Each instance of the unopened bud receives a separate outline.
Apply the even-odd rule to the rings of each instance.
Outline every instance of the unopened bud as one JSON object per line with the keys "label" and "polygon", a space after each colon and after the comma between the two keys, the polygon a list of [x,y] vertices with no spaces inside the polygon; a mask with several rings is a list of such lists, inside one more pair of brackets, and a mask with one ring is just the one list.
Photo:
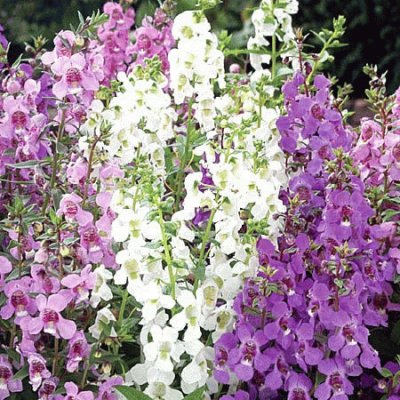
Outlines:
{"label": "unopened bud", "polygon": [[84,44],[84,38],[80,36],[79,36],[75,38],[74,44],[78,47],[82,47]]}
{"label": "unopened bud", "polygon": [[240,73],[240,65],[236,63],[232,64],[231,64],[229,68],[229,72],[233,74],[237,74]]}
{"label": "unopened bud", "polygon": [[37,234],[39,234],[43,232],[43,224],[40,222],[35,222],[33,225],[34,232]]}
{"label": "unopened bud", "polygon": [[70,254],[70,249],[66,246],[61,246],[60,251],[60,253],[62,257],[66,257],[70,255],[71,253]]}
{"label": "unopened bud", "polygon": [[102,365],[102,372],[107,375],[110,374],[112,367],[112,365],[108,362],[107,362]]}

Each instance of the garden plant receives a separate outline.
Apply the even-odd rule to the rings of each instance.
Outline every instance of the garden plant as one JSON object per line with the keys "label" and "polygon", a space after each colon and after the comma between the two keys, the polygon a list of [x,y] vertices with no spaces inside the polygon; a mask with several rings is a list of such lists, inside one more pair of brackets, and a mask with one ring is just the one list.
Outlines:
{"label": "garden plant", "polygon": [[400,399],[400,90],[391,95],[385,74],[370,64],[363,69],[370,82],[365,94],[373,116],[351,127],[348,103],[351,87],[324,73],[325,68],[335,69],[334,50],[342,46],[346,18],[339,16],[322,32],[306,32],[292,25],[300,4],[295,0],[261,0],[253,10],[246,48],[233,49],[229,33],[214,31],[207,18],[208,10],[218,5],[216,0],[200,0],[195,9],[179,12],[174,2],[167,0],[135,26],[135,11],[129,1],[104,3],[104,9],[86,18],[79,13],[80,25],[59,31],[50,45],[40,36],[27,45],[25,53],[11,63],[8,40],[0,30],[0,399],[79,400],[257,400]]}

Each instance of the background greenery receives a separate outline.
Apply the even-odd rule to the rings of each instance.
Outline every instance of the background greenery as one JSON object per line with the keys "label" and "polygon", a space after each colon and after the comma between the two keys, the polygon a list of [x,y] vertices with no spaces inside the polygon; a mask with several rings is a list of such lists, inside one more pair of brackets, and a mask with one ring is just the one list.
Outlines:
{"label": "background greenery", "polygon": [[[330,26],[332,18],[340,14],[346,15],[348,28],[344,40],[350,45],[336,52],[336,63],[330,73],[339,77],[342,82],[351,82],[355,89],[355,96],[361,96],[368,83],[362,72],[362,67],[367,63],[378,64],[381,70],[389,70],[389,87],[392,92],[400,85],[400,0],[300,0],[300,12],[295,18],[295,25],[304,27],[306,32],[312,30],[318,31],[321,27]],[[5,26],[7,35],[12,41],[11,57],[15,57],[23,48],[24,42],[30,41],[32,36],[43,35],[51,40],[55,32],[77,22],[77,10],[88,16],[92,11],[102,7],[103,0],[0,0],[0,23]],[[208,14],[217,29],[227,29],[233,36],[234,46],[244,46],[249,32],[248,20],[251,14],[250,9],[255,6],[257,0],[223,0],[220,5]],[[146,14],[150,14],[158,4],[158,0],[138,0],[133,2],[136,9],[138,22]],[[177,0],[178,8],[182,10],[193,7],[198,0]]]}

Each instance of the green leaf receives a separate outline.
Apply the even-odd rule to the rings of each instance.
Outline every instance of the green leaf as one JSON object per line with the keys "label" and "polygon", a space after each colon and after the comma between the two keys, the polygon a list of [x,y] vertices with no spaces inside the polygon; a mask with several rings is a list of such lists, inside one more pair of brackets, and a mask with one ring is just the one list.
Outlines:
{"label": "green leaf", "polygon": [[23,368],[16,373],[13,377],[14,380],[21,380],[28,376],[29,375],[29,371],[28,366],[24,366]]}
{"label": "green leaf", "polygon": [[30,168],[37,166],[39,163],[39,161],[37,160],[31,160],[27,161],[15,164],[7,164],[7,166],[13,168],[17,169]]}
{"label": "green leaf", "polygon": [[382,368],[380,372],[383,377],[388,378],[393,376],[392,372],[389,370],[385,368]]}
{"label": "green leaf", "polygon": [[150,397],[143,393],[131,387],[123,386],[124,385],[119,385],[114,387],[128,400],[152,400]]}
{"label": "green leaf", "polygon": [[185,397],[184,396],[184,400],[201,400],[203,399],[203,395],[205,387],[201,387]]}

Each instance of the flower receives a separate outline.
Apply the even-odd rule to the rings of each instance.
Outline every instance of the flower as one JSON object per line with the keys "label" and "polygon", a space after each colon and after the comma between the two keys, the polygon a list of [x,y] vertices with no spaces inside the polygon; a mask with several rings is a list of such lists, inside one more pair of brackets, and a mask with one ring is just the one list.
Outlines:
{"label": "flower", "polygon": [[95,288],[96,280],[96,273],[92,271],[91,265],[87,265],[81,272],[80,275],[76,274],[71,274],[65,277],[61,281],[62,285],[68,288],[72,291],[75,301],[77,304],[88,299],[90,290],[92,290]]}
{"label": "flower", "polygon": [[315,396],[318,400],[337,399],[348,399],[348,395],[353,394],[353,386],[346,377],[344,362],[341,358],[338,357],[334,359],[324,360],[319,364],[318,369],[322,374],[326,375],[326,380],[318,386],[315,392]]}
{"label": "flower", "polygon": [[74,335],[76,331],[76,324],[72,321],[64,319],[60,313],[62,311],[67,307],[68,303],[65,297],[60,294],[52,294],[47,298],[41,294],[36,297],[36,304],[40,314],[38,317],[25,317],[21,322],[21,328],[27,331],[31,334],[36,334],[43,331],[52,335],[58,338],[60,337],[64,339],[71,339]]}
{"label": "flower", "polygon": [[10,396],[10,392],[13,393],[18,392],[22,392],[23,388],[22,385],[22,381],[19,379],[13,379],[13,372],[12,367],[8,360],[5,356],[1,355],[0,358],[0,400],[4,400]]}
{"label": "flower", "polygon": [[73,337],[69,340],[68,347],[67,362],[66,367],[68,372],[75,372],[78,368],[80,362],[88,357],[90,353],[90,347],[87,342],[86,338],[83,331],[77,331]]}
{"label": "flower", "polygon": [[154,362],[158,369],[165,371],[174,371],[173,361],[178,362],[184,350],[183,345],[178,340],[178,331],[171,327],[162,328],[157,325],[153,325],[150,330],[152,341],[144,345],[143,350],[147,361]]}
{"label": "flower", "polygon": [[60,215],[64,215],[68,221],[76,221],[80,226],[84,226],[90,224],[93,220],[93,216],[90,212],[83,210],[80,206],[82,199],[78,196],[73,193],[71,194],[67,194],[63,196],[60,203],[60,207],[56,214]]}
{"label": "flower", "polygon": [[45,379],[50,378],[51,374],[49,370],[47,369],[45,360],[42,356],[38,354],[33,353],[28,356],[29,374],[29,381],[32,386],[33,390],[35,391],[39,388],[42,383],[42,380]]}
{"label": "flower", "polygon": [[79,392],[78,386],[72,382],[66,382],[64,386],[66,390],[66,396],[63,398],[66,400],[74,399],[75,400],[94,400],[94,394],[90,391],[81,391]]}

